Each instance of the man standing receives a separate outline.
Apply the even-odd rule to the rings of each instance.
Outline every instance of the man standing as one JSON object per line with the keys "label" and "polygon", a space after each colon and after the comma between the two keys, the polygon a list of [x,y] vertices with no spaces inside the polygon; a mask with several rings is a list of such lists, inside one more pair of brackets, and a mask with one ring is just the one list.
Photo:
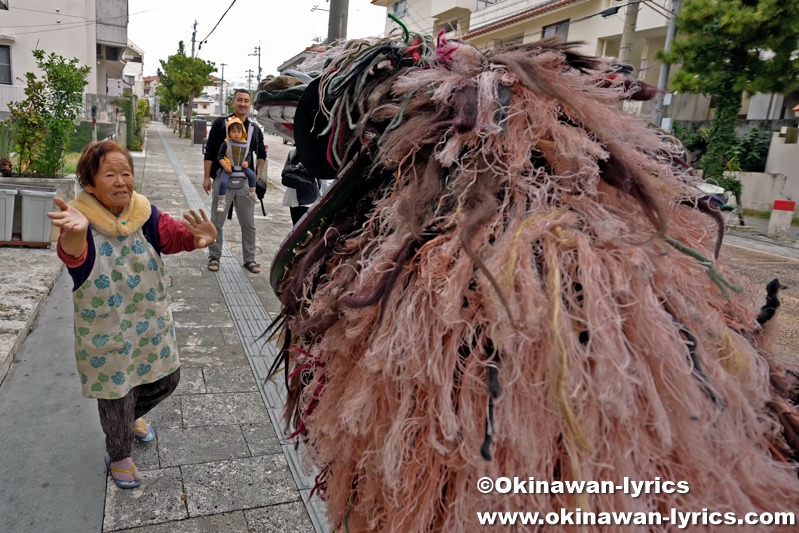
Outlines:
{"label": "man standing", "polygon": [[[248,116],[251,106],[251,95],[246,89],[235,89],[233,97],[234,113],[215,119],[209,132],[205,150],[203,188],[208,195],[213,190],[211,212],[211,219],[217,230],[217,238],[215,243],[209,247],[209,257],[208,270],[215,272],[219,270],[219,259],[221,255],[223,243],[223,228],[227,212],[217,213],[218,194],[220,182],[217,178],[221,169],[217,159],[218,152],[226,137],[226,120],[234,115],[243,122],[245,131],[253,136],[250,142],[250,149],[258,154],[255,172],[259,176],[267,158],[262,132],[256,123],[251,128]],[[246,179],[242,187],[234,189],[229,187],[226,197],[233,203],[241,229],[244,266],[252,273],[260,273],[260,265],[255,262],[255,239],[254,204],[247,196]]]}

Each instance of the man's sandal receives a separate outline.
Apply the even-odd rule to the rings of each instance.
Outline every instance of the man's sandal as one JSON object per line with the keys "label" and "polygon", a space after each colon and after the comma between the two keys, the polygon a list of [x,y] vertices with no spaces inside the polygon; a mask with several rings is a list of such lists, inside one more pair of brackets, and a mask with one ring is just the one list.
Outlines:
{"label": "man's sandal", "polygon": [[253,261],[243,264],[243,265],[248,271],[252,273],[257,274],[261,272],[260,265]]}
{"label": "man's sandal", "polygon": [[137,487],[141,484],[141,475],[132,458],[128,457],[120,461],[111,462],[110,456],[106,453],[105,458],[106,465],[111,474],[112,479],[119,488],[125,489],[129,489]]}
{"label": "man's sandal", "polygon": [[143,420],[143,418],[139,418],[134,425],[133,429],[135,438],[140,441],[144,442],[148,442],[152,441],[155,437],[154,431],[150,425]]}
{"label": "man's sandal", "polygon": [[210,259],[208,263],[208,270],[214,272],[220,271],[219,270],[219,260],[217,259]]}

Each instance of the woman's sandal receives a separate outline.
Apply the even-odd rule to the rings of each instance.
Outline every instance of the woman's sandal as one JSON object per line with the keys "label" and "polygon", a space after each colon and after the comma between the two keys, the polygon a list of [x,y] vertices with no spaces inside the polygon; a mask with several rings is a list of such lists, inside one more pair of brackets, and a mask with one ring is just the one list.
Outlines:
{"label": "woman's sandal", "polygon": [[220,271],[219,270],[219,260],[217,259],[210,259],[208,263],[208,270],[214,272]]}
{"label": "woman's sandal", "polygon": [[252,261],[251,262],[243,264],[243,265],[246,269],[252,273],[257,274],[261,272],[260,266],[257,262]]}
{"label": "woman's sandal", "polygon": [[141,476],[132,458],[128,457],[120,461],[115,462],[111,462],[110,456],[106,453],[105,460],[107,467],[111,474],[112,479],[119,488],[125,489],[129,489],[137,487],[141,484]]}
{"label": "woman's sandal", "polygon": [[155,437],[154,431],[151,426],[144,421],[143,418],[139,418],[134,425],[133,429],[135,438],[140,441],[144,442],[148,442],[152,441]]}

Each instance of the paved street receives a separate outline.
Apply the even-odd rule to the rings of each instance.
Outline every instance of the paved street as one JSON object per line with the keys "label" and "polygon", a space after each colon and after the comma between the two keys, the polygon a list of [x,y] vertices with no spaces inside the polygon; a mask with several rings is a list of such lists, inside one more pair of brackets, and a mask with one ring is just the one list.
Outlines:
{"label": "paved street", "polygon": [[[129,531],[137,533],[254,532],[306,532],[325,531],[322,503],[309,498],[314,479],[302,473],[294,444],[281,439],[281,389],[264,378],[274,347],[259,336],[279,306],[267,283],[268,269],[275,251],[291,226],[287,208],[281,205],[282,193],[275,185],[288,149],[279,138],[268,136],[271,183],[264,202],[266,213],[256,216],[258,256],[264,272],[255,276],[241,268],[240,233],[235,219],[225,226],[226,250],[218,275],[206,270],[207,256],[203,250],[164,257],[182,361],[181,382],[175,394],[155,409],[149,417],[158,439],[150,444],[137,443],[133,454],[145,480],[137,490],[119,491],[107,475],[104,463],[104,440],[94,403],[81,397],[74,363],[70,279],[52,250],[0,248],[0,290],[5,296],[0,311],[0,355],[14,353],[14,364],[0,387],[0,470],[3,496],[0,500],[0,533],[68,533]],[[162,125],[150,124],[145,154],[134,156],[137,189],[161,209],[174,217],[211,201],[201,189],[202,165],[200,151]],[[750,278],[744,293],[754,310],[762,304],[765,283],[776,276],[791,287],[784,298],[782,349],[799,346],[799,246],[737,231],[725,237],[722,260]]]}

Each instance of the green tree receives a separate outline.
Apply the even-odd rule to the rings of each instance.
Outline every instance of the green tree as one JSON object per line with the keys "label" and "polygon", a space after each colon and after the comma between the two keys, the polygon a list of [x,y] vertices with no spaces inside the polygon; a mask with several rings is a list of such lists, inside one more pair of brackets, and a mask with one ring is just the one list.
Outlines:
{"label": "green tree", "polygon": [[159,78],[159,85],[155,88],[155,93],[159,100],[161,110],[169,112],[177,110],[179,103],[172,90],[174,85],[174,80],[166,76],[160,68],[156,71]]}
{"label": "green tree", "polygon": [[659,54],[659,58],[669,63],[678,63],[683,66],[670,82],[674,90],[716,97],[715,113],[708,135],[707,152],[701,163],[705,179],[714,181],[734,193],[737,203],[741,206],[741,182],[725,172],[737,141],[735,130],[744,92],[785,93],[799,85],[799,61],[796,54],[799,47],[799,2],[782,0],[687,0],[677,19],[678,38],[668,54]]}
{"label": "green tree", "polygon": [[191,103],[195,94],[200,94],[202,88],[209,84],[208,76],[217,70],[214,63],[186,55],[183,41],[179,41],[177,53],[168,57],[166,61],[160,60],[161,66],[158,72],[161,79],[159,88],[164,87],[162,94],[168,103],[181,104],[179,103],[189,104],[186,113],[187,118],[191,116]]}
{"label": "green tree", "polygon": [[43,81],[45,86],[44,97],[44,113],[46,132],[44,143],[44,150],[39,161],[38,170],[44,174],[55,174],[60,166],[64,154],[69,148],[70,136],[75,127],[76,120],[83,110],[83,89],[88,83],[86,78],[92,69],[88,66],[80,66],[77,58],[67,59],[54,53],[47,54],[42,50],[34,50],[33,55],[39,68],[44,72]]}

